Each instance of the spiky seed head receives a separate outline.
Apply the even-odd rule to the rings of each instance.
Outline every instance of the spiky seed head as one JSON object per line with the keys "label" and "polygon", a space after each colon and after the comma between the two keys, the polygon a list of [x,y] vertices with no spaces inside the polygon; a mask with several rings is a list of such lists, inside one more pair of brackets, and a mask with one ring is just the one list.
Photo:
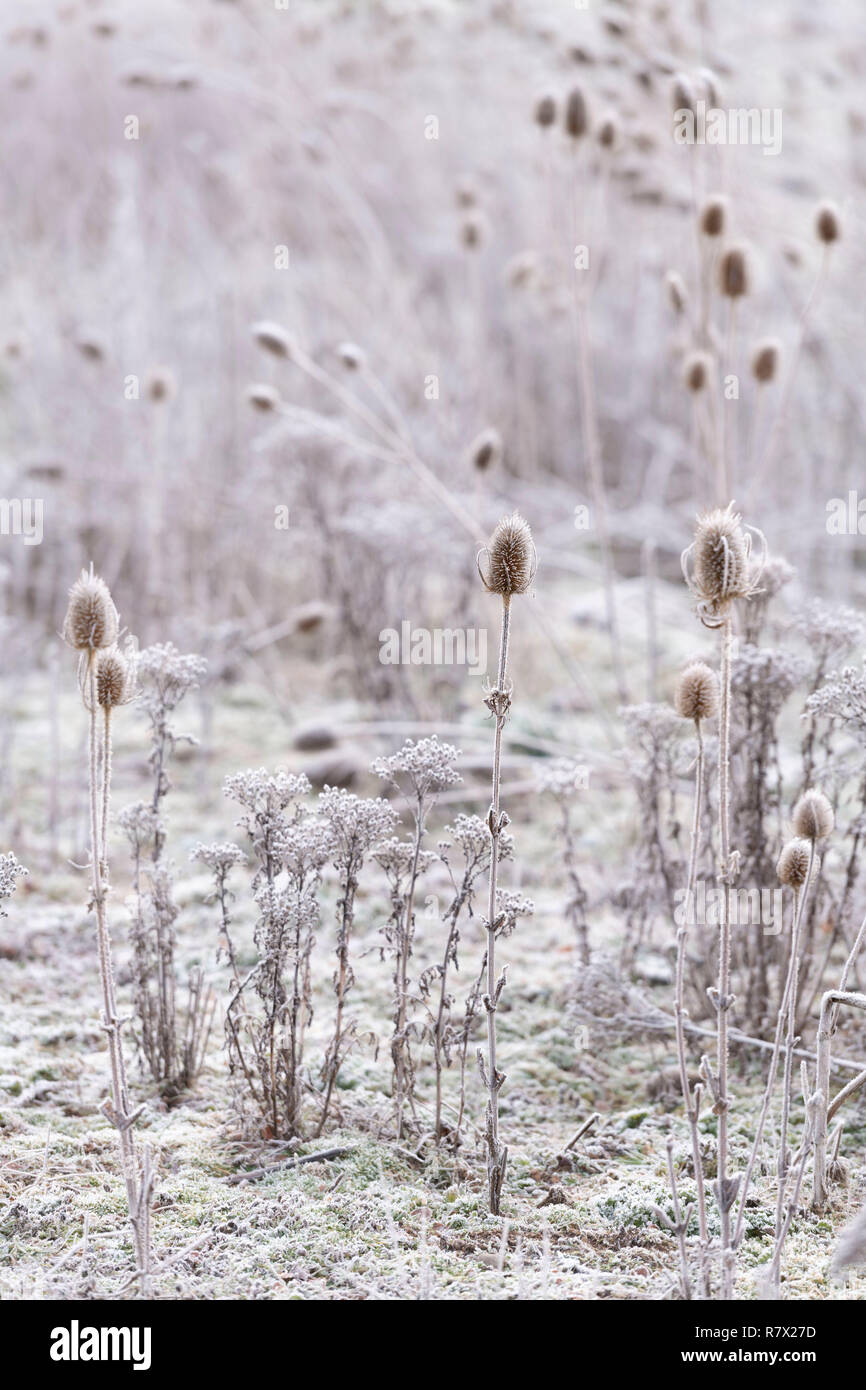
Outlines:
{"label": "spiky seed head", "polygon": [[674,77],[671,86],[671,98],[674,114],[684,111],[690,111],[693,115],[696,110],[696,100],[693,86],[688,77],[681,73]]}
{"label": "spiky seed head", "polygon": [[709,355],[703,352],[695,352],[688,355],[683,365],[683,381],[689,392],[698,393],[704,389],[710,376],[712,365],[712,360]]}
{"label": "spiky seed head", "polygon": [[829,201],[825,201],[818,206],[815,219],[815,229],[818,240],[827,245],[837,242],[841,235],[841,220],[838,208],[835,204]]}
{"label": "spiky seed head", "polygon": [[701,210],[699,223],[701,232],[708,237],[718,237],[725,231],[727,208],[726,200],[720,195],[713,195],[706,200]]}
{"label": "spiky seed head", "polygon": [[777,864],[777,876],[782,884],[798,891],[804,886],[808,878],[811,849],[809,841],[801,838],[793,838],[785,844],[780,854]]}
{"label": "spiky seed head", "polygon": [[717,508],[704,513],[698,520],[693,549],[694,585],[700,601],[715,612],[722,611],[731,600],[746,596],[750,591],[749,549],[742,527],[740,517],[730,504],[726,509]]}
{"label": "spiky seed head", "polygon": [[703,662],[695,661],[686,666],[679,677],[675,691],[674,702],[677,713],[683,718],[696,722],[715,717],[719,707],[719,686],[717,674]]}
{"label": "spiky seed head", "polygon": [[555,100],[550,94],[540,97],[536,103],[534,111],[534,120],[543,130],[555,124],[557,109]]}
{"label": "spiky seed head", "polygon": [[576,140],[581,138],[586,134],[589,127],[589,120],[587,104],[583,92],[580,88],[573,88],[567,99],[565,110],[565,130],[569,137]]}
{"label": "spiky seed head", "polygon": [[615,148],[618,140],[619,130],[618,124],[615,117],[611,115],[604,118],[598,128],[597,137],[599,145],[604,149],[609,150]]}
{"label": "spiky seed head", "polygon": [[805,840],[815,840],[827,838],[834,830],[835,818],[831,804],[825,795],[817,789],[808,789],[796,804],[793,814],[793,827],[796,835]]}
{"label": "spiky seed head", "polygon": [[356,344],[349,342],[342,342],[337,349],[337,355],[343,367],[350,371],[360,370],[365,364],[365,356],[363,350]]}
{"label": "spiky seed head", "polygon": [[114,647],[100,654],[97,660],[96,673],[97,702],[102,709],[112,709],[129,702],[134,689],[134,665],[129,655]]}
{"label": "spiky seed head", "polygon": [[259,321],[253,325],[252,332],[254,339],[259,346],[276,356],[283,358],[291,358],[293,346],[291,336],[282,326],[272,321]]}
{"label": "spiky seed head", "polygon": [[490,427],[481,432],[473,441],[469,449],[469,457],[473,468],[479,472],[484,472],[499,462],[502,456],[502,440],[496,428]]}
{"label": "spiky seed head", "polygon": [[254,408],[262,412],[270,412],[276,410],[281,402],[277,390],[267,383],[255,383],[247,389],[247,399]]}
{"label": "spiky seed head", "polygon": [[665,284],[669,301],[673,310],[677,315],[681,315],[685,312],[688,302],[688,295],[684,281],[677,271],[671,270],[666,273]]}
{"label": "spiky seed head", "polygon": [[149,372],[146,382],[146,392],[149,399],[156,404],[173,398],[176,393],[176,381],[170,370],[163,367],[156,367]]}
{"label": "spiky seed head", "polygon": [[777,373],[781,350],[779,342],[774,339],[769,339],[756,346],[751,359],[751,368],[754,379],[761,384],[773,382]]}
{"label": "spiky seed head", "polygon": [[481,212],[476,211],[468,214],[462,221],[460,231],[461,242],[466,249],[473,250],[481,248],[487,240],[488,230],[488,222]]}
{"label": "spiky seed head", "polygon": [[481,576],[488,591],[509,599],[511,595],[525,593],[533,581],[535,570],[535,553],[530,528],[523,518],[516,512],[499,520],[486,550],[487,573]]}
{"label": "spiky seed head", "polygon": [[745,248],[741,246],[732,246],[726,250],[721,258],[719,270],[719,285],[721,293],[728,298],[735,299],[749,294],[750,285],[749,266]]}
{"label": "spiky seed head", "polygon": [[92,653],[112,646],[117,639],[119,628],[118,615],[107,585],[100,577],[95,575],[91,567],[90,571],[83,570],[70,590],[68,607],[63,629],[63,637],[69,646],[82,653]]}

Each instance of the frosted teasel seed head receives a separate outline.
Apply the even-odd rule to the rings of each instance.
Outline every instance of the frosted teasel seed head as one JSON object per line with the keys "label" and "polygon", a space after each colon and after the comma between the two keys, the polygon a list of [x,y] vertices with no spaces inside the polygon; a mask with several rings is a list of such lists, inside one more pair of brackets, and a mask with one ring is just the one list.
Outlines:
{"label": "frosted teasel seed head", "polygon": [[98,655],[96,665],[96,692],[97,704],[104,710],[110,710],[132,702],[136,692],[136,663],[137,655],[134,642],[130,637],[121,647],[115,646]]}
{"label": "frosted teasel seed head", "polygon": [[566,134],[573,140],[578,140],[586,134],[589,128],[589,117],[587,104],[582,89],[575,87],[569,94],[565,105],[564,122]]}
{"label": "frosted teasel seed head", "polygon": [[688,295],[684,281],[678,272],[671,270],[666,273],[665,280],[665,286],[670,304],[674,312],[678,315],[685,313],[688,303]]}
{"label": "frosted teasel seed head", "polygon": [[606,150],[614,150],[619,142],[619,126],[615,116],[607,115],[601,122],[597,131],[597,140],[600,147]]}
{"label": "frosted teasel seed head", "polygon": [[830,201],[824,201],[818,207],[815,217],[815,230],[817,238],[825,245],[829,245],[839,240],[841,236],[841,218],[837,205]]}
{"label": "frosted teasel seed head", "polygon": [[[720,627],[732,600],[748,599],[757,592],[767,556],[766,538],[757,528],[744,525],[732,502],[727,507],[710,510],[699,517],[693,543],[682,553],[681,562],[685,582],[696,600],[697,613],[706,627]],[[758,536],[761,546],[760,554],[754,558],[752,552],[752,536]]]}
{"label": "frosted teasel seed head", "polygon": [[63,640],[75,650],[90,657],[97,651],[113,646],[117,640],[119,629],[119,618],[108,587],[102,579],[95,574],[91,564],[90,571],[83,570],[70,590],[68,606],[63,628]]}
{"label": "frosted teasel seed head", "polygon": [[695,661],[685,667],[678,680],[674,696],[675,709],[681,717],[696,723],[716,717],[719,707],[719,684],[717,674],[703,662]]}
{"label": "frosted teasel seed head", "polygon": [[741,245],[730,246],[723,254],[719,264],[719,289],[724,296],[731,299],[736,299],[747,295],[750,290],[750,273],[746,248]]}
{"label": "frosted teasel seed head", "polygon": [[696,111],[696,97],[692,82],[686,75],[679,73],[673,79],[671,85],[671,93],[672,109],[675,114],[681,111],[689,111],[694,115]]}
{"label": "frosted teasel seed head", "polygon": [[534,121],[542,129],[550,128],[555,123],[557,112],[556,100],[548,93],[537,100],[534,110]]}
{"label": "frosted teasel seed head", "polygon": [[276,389],[266,383],[255,383],[248,388],[246,393],[248,402],[257,410],[263,413],[273,412],[279,408],[281,401],[279,394]]}
{"label": "frosted teasel seed head", "polygon": [[365,365],[366,361],[364,352],[357,344],[350,342],[341,342],[337,348],[337,356],[343,367],[348,371],[360,371]]}
{"label": "frosted teasel seed head", "polygon": [[462,221],[460,229],[460,240],[464,248],[468,250],[476,250],[482,248],[489,238],[489,224],[483,214],[479,211],[472,211]]}
{"label": "frosted teasel seed head", "polygon": [[[527,522],[515,511],[511,516],[500,519],[487,546],[478,554],[477,563],[480,576],[488,592],[495,593],[508,600],[512,595],[525,593],[530,587],[536,574],[537,558],[530,528]],[[481,556],[485,556],[486,572],[481,567]]]}
{"label": "frosted teasel seed head", "polygon": [[283,358],[289,358],[293,357],[294,345],[291,336],[283,327],[274,321],[262,320],[253,324],[251,331],[256,344],[273,355]]}
{"label": "frosted teasel seed head", "polygon": [[682,375],[683,383],[690,392],[698,393],[704,390],[711,376],[712,370],[712,359],[709,354],[700,351],[689,354],[686,358],[683,365]]}
{"label": "frosted teasel seed head", "polygon": [[809,867],[812,856],[810,842],[802,838],[793,838],[785,844],[777,862],[777,876],[782,884],[798,891],[805,885],[809,876]]}
{"label": "frosted teasel seed head", "polygon": [[773,381],[777,374],[781,351],[781,346],[777,339],[768,339],[756,345],[751,358],[751,369],[754,379],[761,384],[767,384]]}
{"label": "frosted teasel seed head", "polygon": [[714,238],[724,233],[727,217],[727,203],[725,198],[719,195],[713,195],[705,201],[701,210],[699,220],[700,231],[705,237]]}
{"label": "frosted teasel seed head", "polygon": [[499,433],[494,427],[489,427],[480,433],[472,442],[468,451],[468,457],[473,468],[478,472],[485,472],[500,462],[503,454],[503,443]]}
{"label": "frosted teasel seed head", "polygon": [[795,834],[804,840],[813,841],[826,838],[832,833],[835,823],[835,815],[831,804],[826,796],[818,789],[809,789],[801,796],[794,809],[792,820]]}

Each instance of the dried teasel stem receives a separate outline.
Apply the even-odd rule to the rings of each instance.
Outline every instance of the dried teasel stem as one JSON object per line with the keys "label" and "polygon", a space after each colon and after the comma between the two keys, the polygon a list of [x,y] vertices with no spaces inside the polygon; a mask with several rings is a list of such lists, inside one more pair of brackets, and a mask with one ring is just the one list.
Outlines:
{"label": "dried teasel stem", "polygon": [[486,972],[486,991],[483,1000],[487,1015],[487,1060],[479,1053],[479,1065],[488,1096],[485,1132],[490,1212],[499,1215],[508,1154],[499,1137],[498,1096],[506,1076],[496,1066],[496,1010],[506,980],[504,970],[498,981],[496,975],[495,950],[496,935],[503,923],[497,915],[497,870],[500,851],[500,836],[510,820],[500,807],[502,733],[511,707],[511,689],[507,673],[512,595],[528,591],[535,573],[535,556],[530,529],[523,519],[516,514],[499,522],[487,550],[487,574],[481,576],[487,590],[498,594],[503,599],[496,687],[486,691],[485,704],[495,720],[491,803],[487,820],[491,843],[487,916],[484,923],[487,934]]}
{"label": "dried teasel stem", "polygon": [[[795,1009],[796,978],[799,967],[800,936],[807,897],[814,878],[814,843],[797,838],[786,843],[780,856],[777,870],[780,881],[794,891],[794,904],[788,965],[785,983],[778,1011],[773,1046],[766,1084],[753,1142],[742,1185],[734,1236],[734,1246],[738,1246],[742,1238],[748,1194],[773,1094],[776,1086],[779,1057],[782,1051],[782,1035],[787,1021],[785,1086],[789,1095],[794,1042],[792,1032]],[[779,1159],[780,1205],[782,1200],[782,1158]],[[785,1135],[787,1130],[787,1110],[786,1106],[784,1125]]]}
{"label": "dried teasel stem", "polygon": [[[687,936],[696,883],[704,782],[704,750],[702,720],[716,716],[718,709],[718,680],[714,673],[702,663],[694,663],[681,674],[675,698],[678,713],[694,721],[697,744],[693,812],[685,905],[685,919],[678,929],[675,986],[676,1045],[681,1086],[690,1133],[697,1198],[700,1249],[699,1272],[699,1287],[702,1297],[707,1293],[707,1257],[709,1241],[703,1166],[698,1127],[702,1087],[696,1086],[693,1092],[689,1084],[685,1036],[684,978]],[[684,1278],[684,1287],[688,1288],[687,1274]]]}
{"label": "dried teasel stem", "polygon": [[[831,1064],[831,1041],[834,1028],[833,1020],[840,1005],[866,1010],[866,995],[851,991],[837,990],[825,992],[822,1000],[817,1040],[817,1092],[818,1100],[814,1134],[815,1147],[812,1196],[812,1208],[822,1212],[827,1200],[827,1164],[826,1155],[828,1122],[835,1110],[830,1106],[829,1095]],[[849,1092],[864,1079],[861,1073],[844,1091]],[[840,1100],[838,1095],[833,1106]]]}
{"label": "dried teasel stem", "polygon": [[84,703],[89,715],[89,807],[91,886],[92,902],[96,917],[98,954],[103,1005],[103,1028],[107,1036],[112,1099],[104,1101],[103,1112],[116,1128],[142,1294],[147,1297],[150,1267],[149,1212],[152,1183],[149,1154],[140,1178],[133,1126],[137,1112],[131,1112],[121,1034],[122,1023],[118,1015],[106,903],[107,892],[104,859],[105,829],[101,822],[101,812],[108,802],[108,787],[100,785],[100,760],[107,779],[111,763],[109,744],[100,747],[100,733],[110,739],[110,721],[100,719],[100,688],[98,676],[101,650],[112,647],[118,635],[118,617],[106,584],[93,574],[92,566],[89,576],[85,571],[71,591],[64,633],[67,643],[80,653],[79,679]]}

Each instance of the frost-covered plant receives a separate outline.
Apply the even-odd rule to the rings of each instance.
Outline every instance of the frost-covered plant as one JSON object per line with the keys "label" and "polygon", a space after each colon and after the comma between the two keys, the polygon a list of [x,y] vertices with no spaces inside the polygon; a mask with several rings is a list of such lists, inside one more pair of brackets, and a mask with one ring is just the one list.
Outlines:
{"label": "frost-covered plant", "polygon": [[565,909],[566,917],[576,934],[580,962],[583,966],[590,963],[589,935],[586,914],[587,898],[578,867],[572,813],[577,792],[584,786],[585,770],[576,760],[557,757],[541,768],[538,779],[539,789],[554,798],[558,809],[562,862],[569,886],[569,895]]}
{"label": "frost-covered plant", "polygon": [[393,1085],[397,1137],[403,1133],[405,1106],[414,1109],[414,1071],[409,1043],[411,1021],[409,1017],[410,993],[409,969],[415,933],[415,895],[419,876],[429,868],[436,856],[422,852],[427,819],[439,792],[463,781],[455,766],[460,753],[457,748],[433,736],[415,742],[408,740],[396,754],[373,761],[372,771],[391,785],[405,801],[413,823],[413,834],[408,842],[390,840],[374,856],[386,872],[389,881],[392,910],[386,937],[395,957],[393,1030],[391,1048],[394,1071]]}
{"label": "frost-covered plant", "polygon": [[345,1058],[359,1039],[354,1020],[345,1020],[345,1000],[355,980],[350,960],[350,945],[355,916],[355,903],[361,869],[369,852],[392,834],[397,824],[397,812],[382,798],[360,798],[344,789],[325,786],[319,798],[319,815],[329,828],[331,839],[330,860],[339,875],[339,896],[337,904],[337,968],[334,975],[336,1002],[334,1029],[322,1067],[323,1102],[317,1132],[321,1134],[328,1117],[334,1086]]}
{"label": "frost-covered plant", "polygon": [[119,632],[119,618],[108,587],[91,568],[83,572],[71,590],[63,632],[66,643],[79,653],[78,681],[89,720],[89,808],[91,899],[96,918],[99,968],[102,997],[102,1024],[108,1043],[112,1099],[106,1099],[101,1109],[117,1131],[121,1163],[134,1238],[137,1270],[143,1296],[147,1296],[150,1267],[150,1234],[152,1179],[149,1146],[145,1146],[143,1157],[139,1163],[133,1125],[142,1107],[134,1111],[131,1107],[121,1033],[122,1023],[118,1013],[107,910],[108,872],[104,818],[109,804],[111,766],[110,721],[105,712],[121,702],[128,688],[129,672],[123,669],[119,682],[98,679],[101,662],[120,660],[115,646]]}
{"label": "frost-covered plant", "polygon": [[[703,625],[720,632],[719,781],[719,876],[724,894],[719,936],[717,985],[711,997],[717,1015],[717,1070],[714,1078],[707,1062],[706,1074],[714,1095],[714,1109],[718,1117],[717,1174],[714,1188],[721,1221],[721,1289],[723,1300],[732,1296],[736,1260],[731,1241],[731,1209],[736,1198],[739,1179],[729,1177],[728,1014],[734,999],[731,989],[731,892],[738,873],[739,855],[731,847],[731,692],[733,649],[732,604],[749,599],[759,590],[762,571],[766,560],[766,543],[762,534],[754,528],[746,528],[731,502],[725,509],[716,508],[699,517],[694,539],[682,556],[682,571]],[[756,561],[752,556],[752,534],[761,542],[761,555]]]}
{"label": "frost-covered plant", "polygon": [[[480,816],[461,814],[444,830],[448,838],[437,845],[439,858],[448,871],[454,895],[442,918],[447,931],[442,961],[423,972],[419,980],[420,993],[426,1003],[435,1070],[435,1138],[438,1147],[445,1133],[442,1117],[443,1101],[443,1070],[451,1065],[455,1048],[460,1046],[461,1058],[459,1102],[457,1120],[451,1132],[455,1148],[460,1143],[460,1128],[465,1105],[466,1053],[475,1011],[465,1016],[461,1024],[456,1025],[452,1017],[453,996],[450,989],[449,970],[458,971],[459,924],[464,908],[471,918],[477,880],[489,871],[489,860],[493,845],[487,824]],[[513,838],[504,832],[498,837],[498,853],[500,863],[513,856]],[[462,868],[459,878],[455,877],[451,856],[452,845],[458,846],[462,857]],[[477,1004],[479,995],[477,990],[474,997]]]}
{"label": "frost-covered plant", "polygon": [[254,937],[258,960],[242,980],[229,930],[226,878],[240,851],[230,845],[204,847],[194,853],[214,871],[221,911],[223,936],[232,971],[232,994],[226,1012],[226,1040],[231,1072],[242,1075],[267,1137],[292,1137],[302,1131],[304,1034],[311,1015],[310,960],[319,918],[318,894],[322,869],[331,850],[331,836],[326,824],[301,804],[311,789],[306,776],[258,769],[226,778],[225,793],[245,809],[240,823],[251,839],[257,865],[251,885],[259,914]]}
{"label": "frost-covered plant", "polygon": [[170,1095],[191,1087],[201,1067],[213,1004],[199,970],[189,977],[187,1003],[183,1016],[179,1017],[175,961],[176,921],[179,911],[174,901],[172,870],[163,855],[167,836],[162,803],[171,787],[167,765],[179,742],[196,743],[193,737],[178,733],[171,722],[174,712],[187,693],[197,688],[206,671],[206,663],[196,655],[183,655],[170,643],[153,645],[137,655],[136,670],[138,685],[137,704],[149,720],[151,744],[148,762],[153,784],[150,804],[136,803],[122,812],[119,821],[129,840],[133,861],[135,894],[130,929],[133,954],[140,1050],[152,1076]]}
{"label": "frost-covered plant", "polygon": [[499,1215],[508,1151],[499,1138],[499,1093],[505,1080],[496,1063],[496,1011],[506,980],[505,972],[496,977],[495,950],[497,938],[505,930],[506,916],[498,907],[497,895],[498,839],[510,821],[500,806],[502,734],[512,706],[512,686],[508,673],[511,602],[513,596],[527,593],[535,577],[537,558],[529,526],[518,513],[500,519],[484,552],[486,571],[479,570],[485,589],[501,599],[501,623],[496,685],[486,682],[484,703],[495,722],[492,767],[492,796],[487,821],[492,843],[489,865],[488,909],[484,924],[487,935],[486,968],[486,990],[482,997],[488,1022],[487,1057],[479,1050],[479,1066],[488,1094],[485,1134],[486,1140],[489,1207],[492,1214]]}
{"label": "frost-covered plant", "polygon": [[672,919],[681,869],[670,844],[677,825],[674,787],[677,758],[683,734],[681,721],[668,704],[644,703],[621,709],[628,747],[625,756],[638,801],[638,844],[629,876],[621,891],[626,913],[626,928],[622,950],[622,962],[625,967],[631,964],[642,943],[654,914],[663,912],[668,920]]}
{"label": "frost-covered plant", "polygon": [[0,856],[0,916],[7,916],[3,903],[10,898],[15,891],[20,878],[27,875],[28,871],[17,859],[14,853],[10,851]]}

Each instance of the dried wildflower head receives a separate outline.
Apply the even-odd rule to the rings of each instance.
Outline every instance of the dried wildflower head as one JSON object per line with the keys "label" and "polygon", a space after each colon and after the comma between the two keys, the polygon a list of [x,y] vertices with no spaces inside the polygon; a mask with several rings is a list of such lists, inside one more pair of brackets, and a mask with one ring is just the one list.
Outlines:
{"label": "dried wildflower head", "polygon": [[103,580],[94,573],[92,564],[89,572],[84,570],[70,590],[68,607],[63,629],[63,638],[69,646],[91,658],[95,652],[112,646],[117,640],[119,629],[118,615],[107,586]]}
{"label": "dried wildflower head", "polygon": [[538,789],[553,796],[560,801],[568,800],[578,792],[588,787],[588,771],[586,765],[571,758],[552,758],[542,763],[536,778]]}
{"label": "dried wildflower head", "polygon": [[777,864],[777,876],[782,884],[799,891],[806,883],[809,873],[810,860],[812,856],[809,841],[801,838],[794,838],[785,844],[780,854]]}
{"label": "dried wildflower head", "polygon": [[416,741],[407,740],[399,751],[391,756],[378,758],[371,763],[371,772],[387,781],[396,789],[422,805],[437,792],[458,784],[463,780],[455,765],[461,753],[455,746],[441,742],[436,735]]}
{"label": "dried wildflower head", "polygon": [[484,430],[472,441],[468,451],[468,457],[472,467],[479,472],[484,472],[501,461],[503,448],[501,436],[495,428],[489,427]]}
{"label": "dried wildflower head", "polygon": [[321,817],[330,826],[333,836],[332,861],[336,867],[352,875],[356,874],[367,852],[394,832],[398,819],[395,810],[382,798],[361,798],[343,789],[326,786],[319,795],[319,809]]}
{"label": "dried wildflower head", "polygon": [[688,295],[684,281],[678,272],[671,270],[666,273],[665,284],[669,301],[674,312],[678,315],[682,315],[686,310],[688,303]]}
{"label": "dried wildflower head", "polygon": [[703,662],[695,661],[686,666],[679,678],[675,691],[674,704],[678,714],[683,718],[697,722],[715,717],[719,707],[719,686],[717,674]]}
{"label": "dried wildflower head", "polygon": [[710,377],[712,369],[712,358],[706,352],[698,351],[689,354],[684,361],[682,375],[683,383],[689,391],[696,394],[704,390]]}
{"label": "dried wildflower head", "polygon": [[293,343],[290,334],[280,325],[272,321],[258,321],[252,327],[252,333],[255,341],[260,347],[278,357],[289,358],[293,355]]}
{"label": "dried wildflower head", "polygon": [[207,673],[207,660],[195,654],[183,654],[171,643],[152,645],[141,652],[136,663],[138,679],[141,687],[141,704],[149,716],[162,718],[165,713],[174,709],[188,692],[198,688]]}
{"label": "dried wildflower head", "polygon": [[835,816],[830,802],[822,792],[816,789],[809,789],[801,797],[795,807],[792,818],[795,834],[805,840],[813,840],[824,839],[832,833],[835,823]]}
{"label": "dried wildflower head", "polygon": [[762,384],[772,382],[776,377],[781,349],[778,340],[769,339],[756,346],[751,359],[751,368],[754,379]]}
{"label": "dried wildflower head", "polygon": [[574,88],[569,94],[566,102],[564,118],[565,130],[569,137],[576,140],[584,136],[587,132],[589,125],[588,110],[584,94],[580,88]]}
{"label": "dried wildflower head", "polygon": [[199,841],[189,855],[190,861],[204,865],[212,874],[217,886],[217,892],[224,891],[230,896],[225,887],[229,875],[234,867],[246,860],[246,856],[240,848],[232,842],[215,842],[205,845]]}
{"label": "dried wildflower head", "polygon": [[556,100],[548,93],[537,100],[534,110],[534,119],[537,125],[543,129],[551,127],[556,119]]}
{"label": "dried wildflower head", "polygon": [[826,245],[836,242],[841,237],[841,220],[838,208],[834,202],[826,201],[819,205],[815,219],[815,229],[818,239]]}
{"label": "dried wildflower head", "polygon": [[136,802],[122,809],[117,816],[117,823],[126,836],[135,857],[139,858],[143,850],[153,842],[161,826],[160,818],[150,805],[143,802]]}
{"label": "dried wildflower head", "polygon": [[497,937],[508,937],[512,935],[520,917],[533,914],[535,910],[535,905],[532,899],[527,898],[517,892],[497,889]]}
{"label": "dried wildflower head", "polygon": [[134,698],[136,690],[136,657],[134,645],[131,641],[127,641],[122,648],[115,646],[98,655],[96,669],[96,693],[98,705],[105,711],[127,704]]}
{"label": "dried wildflower head", "polygon": [[[468,873],[480,872],[487,868],[492,841],[489,831],[488,820],[475,815],[459,813],[454,822],[444,827],[447,839],[439,842],[437,847],[442,860],[447,863],[452,841],[459,845]],[[498,838],[498,863],[513,858],[513,837],[503,830]]]}
{"label": "dried wildflower head", "polygon": [[264,413],[277,410],[280,404],[280,396],[276,389],[266,383],[254,383],[247,390],[247,399],[254,408]]}
{"label": "dried wildflower head", "polygon": [[27,875],[29,871],[19,863],[14,853],[10,851],[0,856],[0,917],[6,915],[3,906],[4,901],[11,897],[15,891],[19,878]]}
{"label": "dried wildflower head", "polygon": [[701,234],[711,238],[719,236],[724,232],[726,223],[727,205],[725,198],[719,195],[713,195],[706,200],[700,211],[699,223]]}
{"label": "dried wildflower head", "polygon": [[[720,625],[731,602],[736,599],[748,599],[756,592],[766,557],[766,543],[762,534],[752,527],[744,528],[740,515],[735,512],[732,503],[725,509],[714,509],[699,516],[693,544],[682,553],[682,567],[686,582],[697,601],[698,612],[706,626]],[[751,532],[758,535],[762,543],[761,559],[753,563],[751,552]]]}
{"label": "dried wildflower head", "polygon": [[750,284],[749,268],[746,250],[743,246],[733,246],[724,251],[719,264],[719,287],[722,294],[732,300],[749,294]]}
{"label": "dried wildflower head", "polygon": [[[533,581],[537,565],[535,550],[529,526],[516,511],[509,517],[502,518],[497,524],[488,546],[479,555],[479,573],[485,586],[489,592],[498,594],[507,600],[514,594],[526,593]],[[486,575],[481,569],[480,562],[481,554],[486,556]]]}

